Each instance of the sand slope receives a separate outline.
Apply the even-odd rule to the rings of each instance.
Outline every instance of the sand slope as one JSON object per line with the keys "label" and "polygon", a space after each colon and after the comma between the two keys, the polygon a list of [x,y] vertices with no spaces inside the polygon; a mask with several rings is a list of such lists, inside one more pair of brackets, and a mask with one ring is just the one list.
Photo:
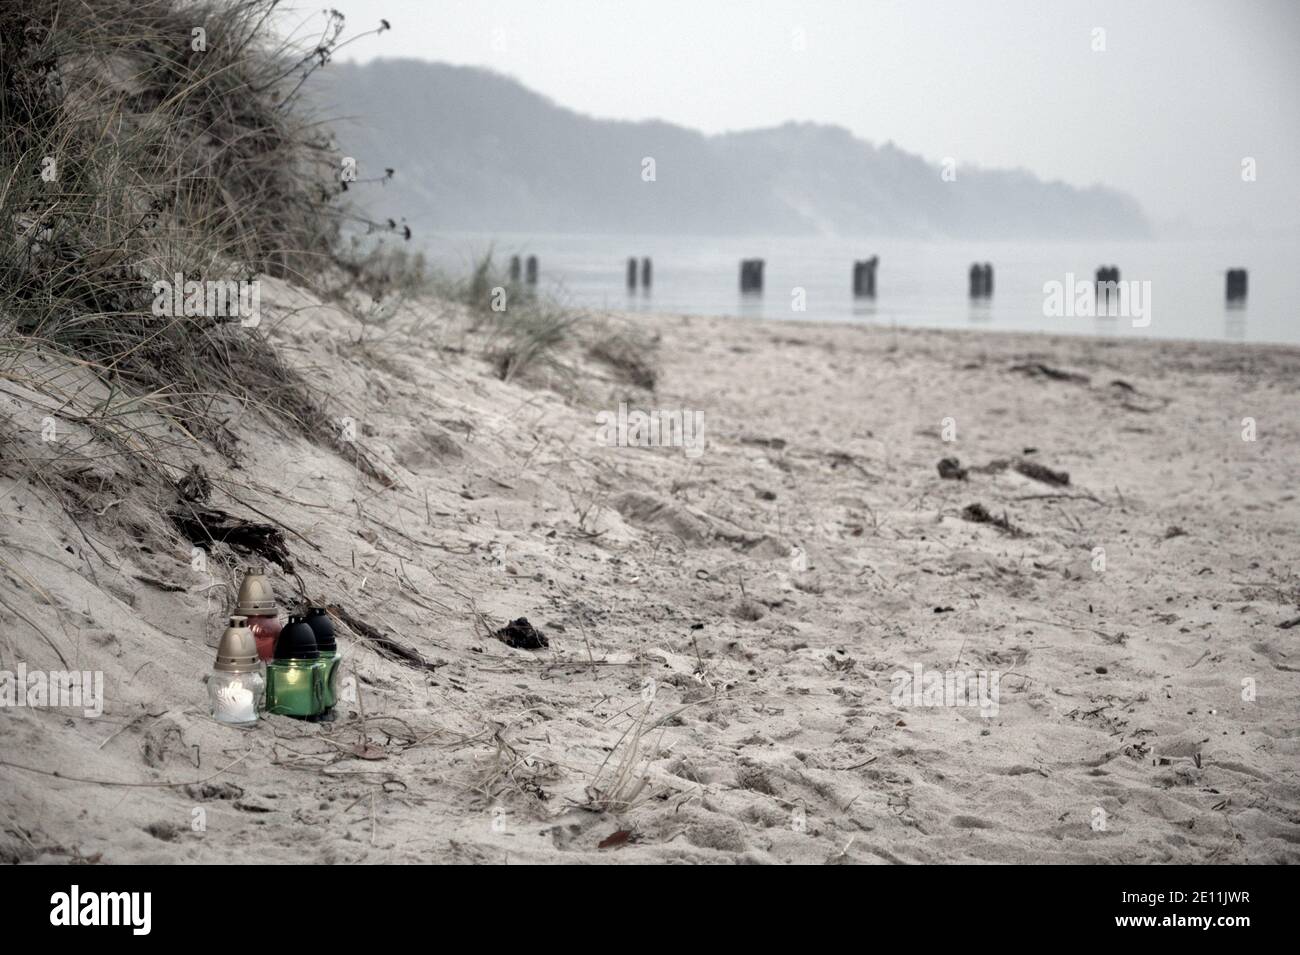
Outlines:
{"label": "sand slope", "polygon": [[[218,549],[203,572],[190,569],[190,543],[148,517],[152,505],[70,435],[55,451],[39,442],[41,398],[9,382],[0,393],[0,410],[27,456],[56,454],[51,469],[86,462],[81,501],[67,513],[8,448],[0,461],[0,667],[55,667],[57,658],[106,673],[105,715],[23,708],[0,710],[0,858],[19,860],[171,861],[1226,862],[1300,862],[1300,630],[1278,626],[1298,616],[1296,463],[1300,452],[1300,352],[1292,349],[927,332],[662,316],[627,319],[660,334],[658,395],[628,389],[609,368],[576,355],[572,383],[500,383],[467,344],[456,308],[432,304],[411,326],[361,336],[354,320],[281,287],[262,297],[282,318],[274,336],[306,366],[322,366],[335,414],[353,418],[360,438],[400,482],[385,490],[339,457],[271,428],[251,411],[231,419],[251,466],[236,471],[211,451],[175,452],[177,465],[201,461],[216,485],[214,505],[282,522],[305,585],[422,654],[437,668],[413,668],[342,627],[361,698],[337,723],[312,725],[276,717],[244,732],[208,720],[203,682],[243,561]],[[603,447],[594,416],[626,399],[632,408],[703,411],[705,451]],[[988,719],[971,707],[893,705],[891,673],[914,668],[998,671],[999,712]],[[1005,468],[944,481],[935,467],[946,456],[969,468],[1024,458],[1071,475],[1057,488]],[[546,651],[510,649],[486,631],[524,615],[553,640]],[[1020,533],[961,518],[977,501]],[[68,369],[46,368],[71,390],[95,388]],[[1242,441],[1242,418],[1255,418],[1258,440]],[[1087,381],[1043,374],[1037,365],[1087,376]],[[287,599],[295,584],[277,571],[276,587]]]}

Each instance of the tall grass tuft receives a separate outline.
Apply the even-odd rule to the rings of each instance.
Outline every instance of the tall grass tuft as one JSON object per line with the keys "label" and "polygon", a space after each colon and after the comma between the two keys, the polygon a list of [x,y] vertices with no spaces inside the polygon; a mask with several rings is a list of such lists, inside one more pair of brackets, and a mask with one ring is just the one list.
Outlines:
{"label": "tall grass tuft", "polygon": [[333,265],[341,226],[352,216],[341,197],[347,186],[326,129],[299,104],[302,84],[341,45],[342,16],[326,12],[319,36],[305,45],[281,42],[269,28],[280,0],[6,0],[0,6],[0,330],[25,349],[58,351],[84,361],[114,387],[153,397],[153,404],[192,433],[229,452],[232,439],[224,424],[231,405],[259,408],[317,440],[333,441],[332,427],[300,375],[268,344],[262,331],[224,316],[156,314],[154,283],[160,280],[251,281],[269,276],[307,284]]}

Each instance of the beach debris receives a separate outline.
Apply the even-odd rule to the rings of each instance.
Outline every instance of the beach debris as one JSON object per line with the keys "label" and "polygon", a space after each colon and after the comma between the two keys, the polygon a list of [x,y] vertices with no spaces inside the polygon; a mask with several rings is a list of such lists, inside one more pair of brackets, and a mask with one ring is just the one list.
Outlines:
{"label": "beach debris", "polygon": [[774,450],[784,450],[788,444],[783,438],[770,438],[758,436],[745,435],[738,440],[743,444],[766,448]]}
{"label": "beach debris", "polygon": [[215,543],[224,543],[238,551],[256,555],[281,567],[288,572],[293,572],[294,568],[282,530],[270,524],[241,519],[219,509],[185,502],[169,511],[169,517],[185,537],[198,547],[208,550]]}
{"label": "beach debris", "polygon": [[631,830],[620,829],[603,839],[598,844],[598,849],[618,848],[629,843],[633,834]]}
{"label": "beach debris", "polygon": [[211,482],[203,468],[197,464],[193,464],[190,469],[176,484],[176,488],[180,501],[194,503],[205,503],[209,498],[212,487]]}
{"label": "beach debris", "polygon": [[1014,537],[1026,536],[1025,532],[1014,525],[1009,521],[1005,514],[999,517],[994,517],[982,503],[977,502],[966,506],[961,513],[961,517],[967,521],[975,523],[988,524],[996,527]]}
{"label": "beach debris", "polygon": [[992,460],[981,466],[971,466],[968,470],[975,473],[986,474],[998,474],[1010,469],[1030,478],[1052,486],[1067,486],[1071,482],[1067,471],[1058,471],[1025,458],[1013,459],[999,459]]}
{"label": "beach debris", "polygon": [[1151,395],[1145,394],[1128,382],[1118,379],[1110,381],[1111,394],[1125,410],[1146,413],[1161,410],[1170,403],[1169,399]]}
{"label": "beach debris", "polygon": [[153,723],[145,733],[141,748],[142,757],[146,765],[155,768],[163,766],[166,762],[169,754],[188,751],[191,747],[185,742],[180,725],[172,718],[164,718]]}
{"label": "beach debris", "polygon": [[1187,532],[1179,525],[1170,525],[1166,530],[1164,536],[1166,540],[1182,536],[1186,536]]}
{"label": "beach debris", "polygon": [[1247,296],[1248,274],[1245,268],[1236,268],[1227,270],[1226,277],[1226,299],[1230,302],[1240,302],[1245,300]]}
{"label": "beach debris", "polygon": [[955,608],[952,606],[936,606],[933,610],[934,614],[939,614],[951,612],[955,612]]}
{"label": "beach debris", "polygon": [[1088,384],[1091,380],[1089,376],[1081,373],[1068,371],[1053,367],[1040,362],[1026,362],[1012,365],[1009,370],[1022,373],[1035,378],[1045,378],[1060,381],[1083,384]]}
{"label": "beach debris", "polygon": [[879,480],[878,476],[867,470],[852,454],[842,451],[832,451],[827,456],[832,469],[840,467],[851,467],[855,469],[865,477],[871,480]]}
{"label": "beach debris", "polygon": [[520,617],[494,632],[493,636],[512,647],[527,650],[536,650],[545,648],[549,646],[549,642],[545,635],[530,624],[526,618]]}
{"label": "beach debris", "polygon": [[944,479],[955,480],[968,480],[968,472],[966,468],[961,467],[959,459],[955,457],[945,457],[938,462],[937,469],[940,477]]}
{"label": "beach debris", "polygon": [[1032,461],[1021,459],[1014,464],[1014,469],[1020,474],[1043,483],[1055,486],[1065,486],[1070,484],[1070,478],[1068,472],[1062,471],[1057,471]]}
{"label": "beach debris", "polygon": [[1295,618],[1285,621],[1277,625],[1279,629],[1289,629],[1300,626],[1300,617],[1295,617]]}
{"label": "beach debris", "polygon": [[981,466],[975,465],[971,466],[968,471],[976,473],[987,474],[996,474],[1004,472],[1010,467],[1012,462],[1007,459],[1000,458],[991,460],[986,464]]}

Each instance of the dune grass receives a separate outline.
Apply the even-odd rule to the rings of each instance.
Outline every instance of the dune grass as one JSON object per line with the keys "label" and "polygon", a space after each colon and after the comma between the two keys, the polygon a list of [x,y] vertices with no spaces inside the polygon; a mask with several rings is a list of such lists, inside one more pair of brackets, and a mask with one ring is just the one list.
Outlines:
{"label": "dune grass", "polygon": [[[584,333],[597,335],[588,352],[643,386],[653,387],[653,372],[622,338],[603,338],[588,317],[530,286],[507,279],[487,251],[464,278],[434,275],[421,255],[401,245],[411,232],[395,222],[372,222],[353,210],[343,155],[302,97],[313,75],[345,44],[342,16],[329,10],[307,19],[306,40],[285,41],[274,31],[280,0],[31,0],[0,5],[0,376],[33,385],[28,358],[55,354],[95,374],[120,401],[161,416],[199,445],[236,460],[239,445],[230,421],[250,411],[342,453],[369,476],[390,482],[356,441],[344,441],[317,393],[268,338],[264,326],[203,307],[188,315],[159,307],[158,282],[255,283],[271,278],[302,286],[339,300],[434,296],[465,304],[485,357],[503,381],[571,375],[562,353]],[[120,452],[139,456],[152,438],[131,432],[125,416],[101,435],[117,442]],[[166,460],[156,444],[149,470]],[[380,242],[356,242],[361,231]]]}
{"label": "dune grass", "polygon": [[341,43],[342,17],[324,14],[320,34],[304,46],[278,40],[267,26],[278,0],[94,0],[32,0],[0,7],[0,228],[0,320],[12,359],[22,352],[49,350],[85,362],[111,386],[153,398],[153,407],[219,450],[233,453],[233,438],[224,423],[233,408],[254,408],[318,441],[333,442],[332,426],[300,375],[268,343],[262,330],[223,314],[158,314],[155,281],[254,282],[268,276],[306,284],[334,265],[340,227],[353,216],[340,196],[347,189],[327,129],[299,106],[301,86]]}

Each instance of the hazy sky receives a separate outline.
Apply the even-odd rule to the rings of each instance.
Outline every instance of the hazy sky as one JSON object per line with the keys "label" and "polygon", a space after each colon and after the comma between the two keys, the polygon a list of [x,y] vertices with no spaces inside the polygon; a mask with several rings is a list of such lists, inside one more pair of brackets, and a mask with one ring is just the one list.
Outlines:
{"label": "hazy sky", "polygon": [[[1046,0],[913,0],[909,2],[720,0],[330,0],[357,33],[386,17],[394,29],[352,45],[340,58],[409,57],[491,67],[575,110],[604,118],[661,119],[708,132],[775,125],[792,119],[836,123],[877,144],[890,140],[935,162],[947,157],[984,166],[1020,167],[1081,186],[1100,181],[1134,194],[1163,234],[1185,234],[1186,229],[1300,233],[1300,0],[1129,0],[1082,3]],[[1242,158],[1255,158],[1257,181],[1242,182]]]}

